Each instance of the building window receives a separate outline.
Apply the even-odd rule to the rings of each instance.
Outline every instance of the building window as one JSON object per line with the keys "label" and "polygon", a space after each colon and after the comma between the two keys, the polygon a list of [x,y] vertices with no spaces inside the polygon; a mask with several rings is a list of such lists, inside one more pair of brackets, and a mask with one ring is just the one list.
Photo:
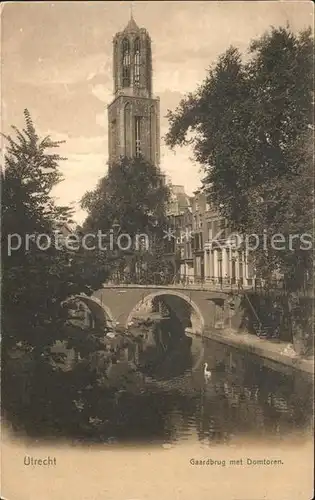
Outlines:
{"label": "building window", "polygon": [[150,121],[149,125],[150,129],[149,148],[149,157],[152,163],[155,163],[155,114],[154,108],[153,105],[150,109],[150,115],[149,119]]}
{"label": "building window", "polygon": [[146,54],[147,52],[146,65],[146,82],[145,84],[148,91],[149,91],[149,95],[151,95],[151,60],[152,56],[151,55],[151,43],[148,39],[147,43]]}
{"label": "building window", "polygon": [[140,116],[136,116],[135,119],[135,155],[136,157],[140,157],[141,155],[141,118]]}
{"label": "building window", "polygon": [[139,86],[140,84],[140,41],[138,37],[135,41],[135,46],[134,65],[134,82],[135,86]]}
{"label": "building window", "polygon": [[192,253],[194,241],[193,236],[189,241],[187,245],[188,258],[192,258]]}
{"label": "building window", "polygon": [[124,153],[126,157],[130,157],[131,156],[130,147],[130,125],[131,111],[131,107],[130,103],[125,104],[124,113]]}
{"label": "building window", "polygon": [[208,241],[211,241],[212,239],[212,230],[213,232],[212,226],[212,222],[208,222],[207,224],[208,234]]}
{"label": "building window", "polygon": [[117,64],[119,60],[118,53],[119,53],[118,48],[118,44],[116,39],[114,46],[114,87],[116,92],[117,90],[118,85],[117,74],[118,76],[119,69],[117,66]]}
{"label": "building window", "polygon": [[117,147],[116,126],[116,120],[113,120],[111,123],[111,141],[112,157],[116,157],[117,151]]}
{"label": "building window", "polygon": [[123,87],[129,87],[130,85],[130,45],[128,40],[124,39],[122,43],[123,50],[122,52],[123,60],[122,62],[123,66],[123,70],[122,81]]}
{"label": "building window", "polygon": [[213,223],[213,238],[220,238],[219,232],[220,232],[219,226],[219,222],[218,220],[214,220]]}
{"label": "building window", "polygon": [[197,251],[201,249],[201,235],[202,234],[198,233],[194,235],[195,239],[194,244],[194,250],[196,250]]}
{"label": "building window", "polygon": [[222,252],[220,251],[218,252],[217,261],[218,268],[217,275],[220,280],[222,277]]}
{"label": "building window", "polygon": [[220,228],[221,234],[220,238],[222,239],[226,239],[227,236],[226,223],[225,219],[221,219],[220,222]]}

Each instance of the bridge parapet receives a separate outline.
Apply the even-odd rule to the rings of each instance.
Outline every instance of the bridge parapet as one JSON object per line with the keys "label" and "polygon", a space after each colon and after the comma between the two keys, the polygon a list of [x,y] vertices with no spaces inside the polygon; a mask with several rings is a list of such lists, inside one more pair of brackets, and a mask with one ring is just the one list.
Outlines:
{"label": "bridge parapet", "polygon": [[[239,293],[241,289],[236,285],[214,285],[206,282],[202,283],[173,284],[153,284],[145,285],[147,284],[127,283],[108,282],[103,284],[104,289],[108,288],[113,289],[111,288],[133,289],[131,288],[148,289],[162,289],[179,290],[204,291],[221,292],[226,294],[233,293]],[[248,286],[249,287],[243,287],[244,290],[249,290],[252,288]]]}
{"label": "bridge parapet", "polygon": [[[201,333],[206,329],[222,328],[230,322],[231,316],[230,306],[231,296],[230,288],[225,290],[217,287],[203,288],[197,286],[183,287],[179,285],[155,285],[125,284],[106,283],[103,288],[97,291],[94,295],[100,303],[106,305],[111,312],[116,322],[122,327],[126,327],[132,316],[137,311],[147,309],[152,301],[153,297],[160,297],[176,309],[178,318],[182,318],[186,303],[190,306],[191,313],[191,326],[198,325],[198,333]],[[185,326],[189,327],[189,323]]]}

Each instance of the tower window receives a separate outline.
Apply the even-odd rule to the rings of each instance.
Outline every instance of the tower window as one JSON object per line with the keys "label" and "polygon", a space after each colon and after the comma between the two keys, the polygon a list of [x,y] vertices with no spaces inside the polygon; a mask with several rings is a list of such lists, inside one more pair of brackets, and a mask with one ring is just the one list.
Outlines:
{"label": "tower window", "polygon": [[139,86],[140,82],[140,41],[138,37],[135,41],[135,46],[134,44],[135,49],[134,60],[134,82],[136,86]]}
{"label": "tower window", "polygon": [[135,155],[136,157],[140,157],[141,155],[141,118],[140,116],[136,116],[135,119]]}
{"label": "tower window", "polygon": [[154,146],[155,142],[155,117],[154,108],[153,105],[150,109],[149,122],[150,140],[149,138],[149,155],[151,162],[155,163],[155,158],[154,156],[155,150]]}
{"label": "tower window", "polygon": [[152,88],[151,90],[152,79],[151,81],[152,75],[152,62],[151,47],[151,43],[149,39],[147,42],[147,48],[146,53],[147,51],[146,64],[146,86],[149,92],[150,95],[151,93]]}
{"label": "tower window", "polygon": [[122,79],[123,87],[129,87],[130,85],[130,45],[128,40],[124,39],[122,43],[122,49],[123,47],[122,54]]}
{"label": "tower window", "polygon": [[130,154],[130,147],[131,143],[130,138],[130,130],[131,108],[130,103],[125,104],[124,113],[124,138],[125,144],[124,149],[125,149],[124,153],[126,157],[132,156]]}
{"label": "tower window", "polygon": [[117,130],[116,124],[116,120],[113,120],[111,123],[111,142],[112,156],[115,157],[116,157],[117,149],[117,143],[116,128]]}

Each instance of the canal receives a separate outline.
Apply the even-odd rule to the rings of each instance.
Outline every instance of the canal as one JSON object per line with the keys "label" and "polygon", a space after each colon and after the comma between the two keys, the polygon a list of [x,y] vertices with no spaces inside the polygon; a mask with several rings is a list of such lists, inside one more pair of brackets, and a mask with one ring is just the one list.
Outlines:
{"label": "canal", "polygon": [[[245,441],[267,440],[276,443],[309,437],[312,430],[313,402],[313,381],[308,374],[292,369],[285,373],[274,370],[264,364],[262,359],[215,341],[192,335],[177,338],[177,343],[166,345],[164,341],[158,344],[149,338],[144,345],[131,343],[127,349],[121,350],[104,377],[95,381],[84,363],[79,363],[75,369],[64,372],[54,370],[48,378],[43,371],[37,373],[28,405],[22,407],[19,420],[15,414],[11,419],[18,430],[23,427],[28,436],[41,439],[68,439],[79,444],[94,442],[110,445],[120,444],[176,446],[186,440],[208,446],[219,444],[233,445]],[[205,363],[207,363],[207,376],[205,376]]]}
{"label": "canal", "polygon": [[[115,406],[111,421],[107,423],[107,441],[121,443],[126,442],[174,445],[184,440],[194,440],[206,445],[221,444],[254,439],[283,440],[306,436],[312,431],[312,409],[313,389],[312,380],[306,377],[302,372],[280,373],[265,366],[259,359],[238,350],[208,339],[193,337],[189,355],[179,355],[178,349],[165,354],[160,364],[155,366],[155,374],[145,375],[142,381],[140,393],[122,391]],[[207,372],[212,373],[205,378],[204,363],[208,364]]]}

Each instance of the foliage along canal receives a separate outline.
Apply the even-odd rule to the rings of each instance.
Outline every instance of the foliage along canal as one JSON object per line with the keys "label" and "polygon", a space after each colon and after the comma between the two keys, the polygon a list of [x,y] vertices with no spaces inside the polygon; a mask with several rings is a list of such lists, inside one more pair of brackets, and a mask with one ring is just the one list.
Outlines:
{"label": "foliage along canal", "polygon": [[[306,436],[311,429],[312,415],[312,382],[297,371],[290,374],[283,374],[265,367],[258,359],[217,342],[187,334],[170,319],[154,319],[134,323],[128,331],[119,333],[109,330],[105,336],[93,331],[83,331],[85,349],[89,338],[92,344],[97,339],[98,349],[90,349],[88,355],[81,346],[77,335],[76,353],[61,363],[38,362],[33,367],[31,358],[26,362],[25,357],[16,355],[13,364],[23,361],[27,374],[32,373],[31,381],[22,377],[12,378],[10,393],[20,397],[18,401],[4,396],[6,417],[15,431],[39,439],[67,439],[82,444],[87,442],[148,444],[175,443],[187,439],[197,440],[205,444],[224,443],[229,444],[240,439],[285,439],[292,433]],[[59,346],[60,355],[64,348]]]}

